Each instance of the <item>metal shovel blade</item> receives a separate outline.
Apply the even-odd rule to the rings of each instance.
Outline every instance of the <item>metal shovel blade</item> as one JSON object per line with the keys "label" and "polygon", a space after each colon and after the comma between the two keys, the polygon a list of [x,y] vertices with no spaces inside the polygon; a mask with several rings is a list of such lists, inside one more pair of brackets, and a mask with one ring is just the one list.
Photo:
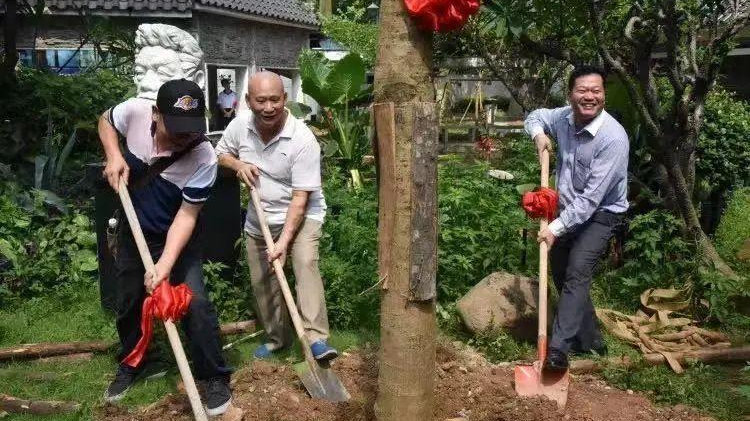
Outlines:
{"label": "metal shovel blade", "polygon": [[344,402],[350,400],[350,395],[338,377],[329,368],[324,367],[317,363],[309,363],[306,361],[294,364],[294,369],[301,381],[312,398],[325,400],[333,402]]}
{"label": "metal shovel blade", "polygon": [[541,361],[535,361],[533,365],[517,365],[514,371],[515,389],[518,395],[523,396],[544,396],[556,402],[559,409],[564,409],[567,402],[569,383],[569,373],[567,370],[563,372],[543,372],[541,368]]}

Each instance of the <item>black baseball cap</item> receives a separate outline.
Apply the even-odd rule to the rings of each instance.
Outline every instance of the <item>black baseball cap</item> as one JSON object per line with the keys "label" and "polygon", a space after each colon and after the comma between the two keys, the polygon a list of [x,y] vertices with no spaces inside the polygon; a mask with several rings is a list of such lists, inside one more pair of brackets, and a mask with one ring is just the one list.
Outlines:
{"label": "black baseball cap", "polygon": [[199,133],[204,134],[206,130],[205,111],[205,100],[204,93],[195,82],[184,79],[166,81],[159,89],[157,96],[156,105],[164,120],[165,127],[170,134],[191,133]]}

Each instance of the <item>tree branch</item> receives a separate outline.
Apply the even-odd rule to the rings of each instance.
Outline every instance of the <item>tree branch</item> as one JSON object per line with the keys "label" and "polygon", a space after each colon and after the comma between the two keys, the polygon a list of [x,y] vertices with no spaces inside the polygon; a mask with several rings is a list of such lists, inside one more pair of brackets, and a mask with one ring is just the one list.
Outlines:
{"label": "tree branch", "polygon": [[642,94],[630,78],[627,71],[621,61],[614,57],[603,39],[602,29],[602,19],[604,11],[597,8],[597,0],[589,0],[589,8],[596,41],[600,54],[605,61],[617,74],[626,88],[641,118],[652,138],[658,142],[661,137],[661,130],[654,118],[655,114],[650,111]]}

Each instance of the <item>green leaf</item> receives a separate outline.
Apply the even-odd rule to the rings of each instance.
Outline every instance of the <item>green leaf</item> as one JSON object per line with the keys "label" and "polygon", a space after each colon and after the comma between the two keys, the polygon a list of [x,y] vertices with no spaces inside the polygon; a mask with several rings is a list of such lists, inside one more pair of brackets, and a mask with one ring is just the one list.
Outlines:
{"label": "green leaf", "polygon": [[72,257],[73,263],[81,270],[87,272],[95,271],[98,267],[97,258],[96,254],[92,251],[87,249],[76,251]]}
{"label": "green leaf", "polygon": [[300,55],[299,60],[300,75],[302,80],[302,86],[303,92],[314,99],[320,106],[328,106],[332,104],[331,96],[328,93],[328,88],[326,80],[332,68],[331,64],[321,53],[310,50],[303,50]]}
{"label": "green leaf", "polygon": [[37,155],[34,160],[35,166],[34,185],[36,189],[41,189],[43,185],[43,182],[45,170],[49,157],[45,155]]}
{"label": "green leaf", "polygon": [[520,195],[522,195],[526,193],[534,190],[537,186],[537,184],[529,183],[527,184],[521,184],[516,186],[516,189]]}
{"label": "green leaf", "polygon": [[312,108],[306,104],[293,101],[287,101],[286,107],[291,113],[294,117],[299,118],[303,118],[307,116],[312,110]]}
{"label": "green leaf", "polygon": [[350,53],[342,59],[335,63],[332,70],[326,77],[326,81],[330,94],[334,104],[341,104],[346,106],[349,101],[359,95],[366,80],[366,69],[363,61],[358,54]]}
{"label": "green leaf", "polygon": [[15,267],[18,262],[18,255],[11,244],[6,239],[0,238],[0,254],[4,255]]}

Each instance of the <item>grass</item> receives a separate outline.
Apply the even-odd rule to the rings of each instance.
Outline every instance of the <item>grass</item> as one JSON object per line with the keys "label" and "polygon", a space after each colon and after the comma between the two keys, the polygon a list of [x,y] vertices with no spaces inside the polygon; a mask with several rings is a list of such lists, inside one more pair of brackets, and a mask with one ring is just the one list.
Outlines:
{"label": "grass", "polygon": [[[116,340],[114,317],[101,309],[96,285],[90,284],[75,291],[69,290],[61,296],[37,298],[27,301],[24,305],[0,310],[0,347],[9,347],[23,343],[92,340]],[[60,362],[46,362],[38,361],[0,363],[0,393],[24,399],[73,401],[81,403],[82,409],[77,414],[45,416],[45,420],[63,421],[92,419],[95,410],[103,404],[103,392],[114,376],[116,366],[114,352],[95,355],[90,361]],[[139,382],[131,389],[120,404],[128,408],[137,408],[158,401],[165,395],[176,391],[176,384],[179,377],[176,367],[163,378]],[[341,351],[358,347],[368,342],[378,341],[373,332],[333,332],[330,343]],[[232,347],[225,354],[231,366],[238,368],[248,363],[254,349],[263,341],[261,336]],[[302,360],[301,349],[297,346],[274,355],[273,359],[285,362],[297,362]],[[12,420],[38,420],[40,416],[28,415],[13,415]],[[242,337],[225,338],[225,343]]]}
{"label": "grass", "polygon": [[[654,402],[665,404],[685,404],[695,407],[720,420],[739,420],[750,412],[750,365],[712,366],[699,364],[686,368],[684,375],[676,375],[665,367],[608,368],[601,375],[614,386],[647,394]],[[85,287],[66,291],[63,295],[29,300],[22,306],[0,310],[0,348],[29,342],[116,339],[112,316],[100,309],[96,285],[90,284]],[[115,368],[114,353],[96,355],[90,361],[70,362],[49,362],[35,361],[0,364],[0,393],[31,399],[75,401],[82,403],[82,410],[76,414],[61,416],[45,416],[45,420],[90,420],[96,409],[102,405],[102,393],[113,376]],[[516,341],[508,335],[482,335],[474,337],[463,330],[453,306],[438,309],[442,329],[453,337],[469,343],[482,352],[492,361],[508,361],[534,358],[536,344]],[[167,377],[137,383],[120,405],[130,408],[141,407],[160,400],[165,394],[175,392],[178,375],[175,368]],[[378,341],[376,332],[345,332],[334,332],[330,342],[341,351]],[[230,363],[235,369],[247,364],[255,347],[261,343],[261,337],[235,345],[225,353]],[[639,351],[605,334],[611,355],[627,355],[639,359]],[[276,354],[273,359],[286,363],[302,361],[299,346]],[[35,420],[36,416],[14,416],[12,420]]]}

